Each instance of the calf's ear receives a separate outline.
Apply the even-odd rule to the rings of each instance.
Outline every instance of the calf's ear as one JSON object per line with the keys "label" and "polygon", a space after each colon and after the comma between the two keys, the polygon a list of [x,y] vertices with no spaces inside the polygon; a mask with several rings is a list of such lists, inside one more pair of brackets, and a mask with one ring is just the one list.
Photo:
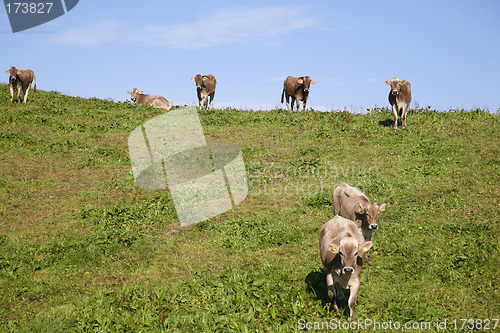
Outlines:
{"label": "calf's ear", "polygon": [[362,247],[362,251],[365,253],[369,251],[372,248],[373,244],[371,241],[366,241],[363,245]]}
{"label": "calf's ear", "polygon": [[127,91],[128,94],[132,94],[132,92],[131,91]]}
{"label": "calf's ear", "polygon": [[192,76],[190,79],[191,81],[195,81],[195,80]]}
{"label": "calf's ear", "polygon": [[143,94],[143,91],[140,91],[137,93],[142,94]]}
{"label": "calf's ear", "polygon": [[386,80],[385,83],[386,85],[390,85],[391,84],[390,81]]}
{"label": "calf's ear", "polygon": [[7,69],[6,73],[10,73],[9,69],[8,71]]}
{"label": "calf's ear", "polygon": [[366,211],[366,207],[360,202],[358,202],[357,212],[360,214],[364,214]]}
{"label": "calf's ear", "polygon": [[316,81],[312,80],[311,82],[312,84],[316,84]]}
{"label": "calf's ear", "polygon": [[301,80],[300,78],[297,82],[300,84],[304,83],[303,82],[302,78]]}
{"label": "calf's ear", "polygon": [[406,83],[406,80],[402,80],[401,82],[400,80],[400,85],[402,85]]}
{"label": "calf's ear", "polygon": [[386,203],[383,203],[383,204],[379,206],[379,212],[381,212],[385,211],[386,207]]}
{"label": "calf's ear", "polygon": [[339,252],[339,246],[335,244],[332,243],[332,244],[327,245],[327,249],[333,253],[336,254]]}

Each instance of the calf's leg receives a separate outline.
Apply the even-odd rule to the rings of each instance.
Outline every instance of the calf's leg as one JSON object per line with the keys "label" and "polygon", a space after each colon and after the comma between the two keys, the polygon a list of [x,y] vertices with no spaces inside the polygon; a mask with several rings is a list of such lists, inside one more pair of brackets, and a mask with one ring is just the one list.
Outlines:
{"label": "calf's leg", "polygon": [[402,128],[405,129],[406,127],[406,121],[407,111],[408,105],[404,105],[402,108],[402,116],[401,114],[402,120]]}
{"label": "calf's leg", "polygon": [[328,293],[328,295],[331,301],[331,304],[330,309],[332,309],[336,312],[340,311],[339,310],[338,307],[336,303],[336,287],[333,278],[332,273],[328,273],[326,276],[326,281]]}
{"label": "calf's leg", "polygon": [[393,127],[395,129],[397,129],[398,112],[398,109],[396,104],[393,104],[392,106],[392,110],[394,118],[394,122]]}
{"label": "calf's leg", "polygon": [[355,308],[357,296],[359,288],[359,284],[355,286],[351,286],[350,290],[350,294],[348,302],[348,304],[350,311],[350,318],[351,322],[355,322],[356,321],[355,316]]}
{"label": "calf's leg", "polygon": [[29,93],[31,85],[28,85],[24,90],[23,88],[24,96],[24,103],[26,103],[28,98]]}

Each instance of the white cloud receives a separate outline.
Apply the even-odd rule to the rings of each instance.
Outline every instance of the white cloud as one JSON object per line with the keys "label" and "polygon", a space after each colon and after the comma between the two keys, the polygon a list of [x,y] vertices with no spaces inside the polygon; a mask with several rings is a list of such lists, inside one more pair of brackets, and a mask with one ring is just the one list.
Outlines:
{"label": "white cloud", "polygon": [[95,45],[119,40],[124,30],[124,24],[118,21],[112,20],[103,20],[86,27],[70,29],[61,33],[57,34],[50,39],[50,41],[56,44],[71,45]]}
{"label": "white cloud", "polygon": [[310,16],[305,8],[274,7],[253,8],[241,7],[219,10],[205,16],[201,16],[194,22],[174,24],[152,24],[141,27],[135,27],[131,24],[112,20],[100,21],[86,27],[71,29],[51,38],[52,43],[71,45],[89,45],[113,42],[128,42],[167,46],[171,48],[196,49],[212,46],[229,44],[279,36],[298,30],[320,26],[318,21]]}

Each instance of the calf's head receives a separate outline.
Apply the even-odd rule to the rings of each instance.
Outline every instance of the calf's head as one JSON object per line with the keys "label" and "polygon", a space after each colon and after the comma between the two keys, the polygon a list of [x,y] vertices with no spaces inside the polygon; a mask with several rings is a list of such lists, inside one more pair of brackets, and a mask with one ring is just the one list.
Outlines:
{"label": "calf's head", "polygon": [[403,80],[398,79],[400,78],[395,77],[390,80],[392,81],[385,81],[385,84],[390,86],[391,88],[391,94],[395,96],[397,96],[399,95],[401,91],[401,86],[407,81]]}
{"label": "calf's head", "polygon": [[[341,239],[339,244],[332,243],[327,246],[327,249],[337,256],[340,256],[341,269],[341,273],[348,275],[354,274],[356,271],[356,269],[360,269],[361,265],[363,261],[366,257],[366,253],[370,250],[373,245],[372,241],[367,241],[363,243],[359,243],[354,237],[345,237]],[[361,264],[358,264],[358,260],[360,260]]]}
{"label": "calf's head", "polygon": [[304,76],[306,77],[301,78],[297,81],[298,83],[303,85],[303,88],[304,92],[309,92],[311,83],[312,84],[316,84],[316,81],[312,80],[311,79],[309,76]]}
{"label": "calf's head", "polygon": [[202,88],[203,82],[207,80],[207,78],[202,76],[203,75],[198,74],[193,78],[190,79],[195,82],[197,90],[201,90]]}
{"label": "calf's head", "polygon": [[371,203],[365,204],[367,203],[358,202],[358,205],[356,213],[357,217],[362,220],[365,219],[368,225],[368,229],[372,230],[376,230],[378,227],[378,216],[380,212],[384,211],[386,207],[386,203],[381,204],[380,206],[375,203]]}
{"label": "calf's head", "polygon": [[16,69],[17,68],[13,66],[8,70],[7,69],[6,73],[10,74],[9,82],[11,82],[17,80],[18,75],[20,71]]}
{"label": "calf's head", "polygon": [[131,91],[127,91],[128,94],[131,94],[131,99],[134,103],[137,99],[138,95],[143,93],[143,91],[139,91],[137,90],[139,89],[135,88]]}

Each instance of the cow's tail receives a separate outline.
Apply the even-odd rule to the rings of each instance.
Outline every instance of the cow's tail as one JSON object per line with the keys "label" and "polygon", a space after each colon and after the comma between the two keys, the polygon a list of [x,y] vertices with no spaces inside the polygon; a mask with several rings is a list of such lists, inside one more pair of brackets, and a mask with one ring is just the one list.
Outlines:
{"label": "cow's tail", "polygon": [[284,87],[282,92],[281,99],[281,103],[285,102],[284,101],[285,87]]}
{"label": "cow's tail", "polygon": [[34,92],[36,92],[36,78],[35,74],[33,74],[33,78],[35,83],[34,84]]}

